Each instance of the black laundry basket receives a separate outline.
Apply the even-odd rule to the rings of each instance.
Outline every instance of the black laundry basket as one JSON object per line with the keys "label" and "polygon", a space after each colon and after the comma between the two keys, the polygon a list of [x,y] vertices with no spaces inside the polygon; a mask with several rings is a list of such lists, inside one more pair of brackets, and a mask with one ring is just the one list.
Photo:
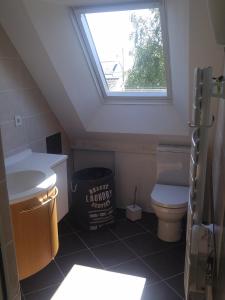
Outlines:
{"label": "black laundry basket", "polygon": [[114,190],[114,178],[113,174],[111,170],[106,168],[86,168],[88,169],[83,169],[74,173],[72,177],[71,187],[72,189],[72,203],[71,207],[70,212],[76,223],[85,229],[94,230],[98,229],[106,225],[114,223],[114,211],[115,207]]}

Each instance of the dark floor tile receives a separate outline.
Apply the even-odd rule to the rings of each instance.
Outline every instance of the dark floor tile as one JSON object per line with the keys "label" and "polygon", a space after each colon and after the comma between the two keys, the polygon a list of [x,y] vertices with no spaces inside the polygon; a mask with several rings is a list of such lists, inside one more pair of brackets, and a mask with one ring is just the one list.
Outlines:
{"label": "dark floor tile", "polygon": [[156,300],[176,300],[181,299],[177,294],[164,283],[160,283],[150,286],[145,286],[141,300],[151,300],[149,299]]}
{"label": "dark floor tile", "polygon": [[70,226],[69,225],[67,222],[66,217],[64,217],[58,224],[58,232],[60,236],[66,234],[72,233],[73,232],[73,228]]}
{"label": "dark floor tile", "polygon": [[150,255],[146,257],[143,258],[146,263],[163,278],[166,278],[183,272],[184,270],[184,245],[179,246],[167,249],[167,250],[161,253]]}
{"label": "dark floor tile", "polygon": [[118,240],[117,239],[114,234],[107,229],[108,228],[104,228],[96,231],[83,231],[79,233],[80,238],[84,241],[89,248],[93,247],[107,243],[114,241]]}
{"label": "dark floor tile", "polygon": [[137,276],[141,277],[146,278],[146,284],[152,284],[156,282],[161,280],[156,274],[139,259],[135,259],[130,261],[108,269],[110,271],[126,274],[131,275]]}
{"label": "dark floor tile", "polygon": [[128,238],[123,241],[131,248],[135,251],[138,256],[145,256],[145,255],[161,251],[166,251],[164,250],[170,247],[171,247],[171,243],[164,242],[160,240],[156,237],[154,237],[151,233],[147,232],[148,233],[145,233]]}
{"label": "dark floor tile", "polygon": [[117,208],[115,211],[114,216],[115,214],[115,219],[118,220],[127,218],[126,217],[126,210],[124,209]]}
{"label": "dark floor tile", "polygon": [[51,287],[50,287],[37,292],[26,295],[25,298],[27,300],[50,300],[51,298],[54,294],[58,288],[58,285],[56,285]]}
{"label": "dark floor tile", "polygon": [[80,232],[82,229],[76,221],[76,218],[74,217],[72,213],[69,213],[63,218],[69,227],[71,228],[72,232]]}
{"label": "dark floor tile", "polygon": [[86,247],[79,237],[72,233],[72,234],[63,235],[59,237],[59,250],[57,254],[57,256],[60,256],[69,254],[74,252],[79,251],[86,248]]}
{"label": "dark floor tile", "polygon": [[78,252],[65,256],[61,257],[57,257],[56,260],[57,263],[64,274],[65,276],[75,264],[80,265],[97,268],[101,268],[101,266],[89,250],[83,250],[79,252]]}
{"label": "dark floor tile", "polygon": [[123,238],[127,237],[143,232],[145,232],[145,229],[138,224],[138,223],[130,221],[126,219],[123,219],[116,221],[117,222],[113,225],[111,227],[112,232],[114,232],[119,238]]}
{"label": "dark floor tile", "polygon": [[[143,219],[137,222],[131,222],[125,218],[125,210],[117,210],[116,215],[116,224],[109,229],[105,228],[97,231],[84,231],[76,225],[72,216],[68,214],[59,222],[60,249],[55,261],[48,265],[45,269],[27,279],[21,282],[22,289],[25,295],[25,299],[38,299],[45,300],[50,299],[57,287],[63,279],[63,277],[56,265],[55,262],[65,275],[67,274],[74,264],[97,268],[103,268],[103,264],[110,271],[143,277],[147,278],[146,286],[141,300],[175,300],[184,298],[183,280],[184,260],[185,245],[180,242],[176,243],[169,243],[159,240],[156,235],[157,227],[157,217],[153,214],[143,213]],[[143,257],[144,260],[137,258],[133,251],[139,256]],[[158,283],[163,277],[167,281]],[[119,241],[116,236],[123,239],[123,242]],[[86,245],[91,249],[87,250]],[[179,297],[174,290],[180,295]]]}
{"label": "dark floor tile", "polygon": [[135,258],[135,256],[130,250],[126,248],[122,242],[117,241],[109,244],[97,247],[92,249],[93,252],[100,261],[104,266],[104,267],[108,267],[119,264],[131,259]]}
{"label": "dark floor tile", "polygon": [[139,223],[143,226],[148,230],[155,234],[156,236],[157,232],[158,220],[155,214],[153,213],[147,213],[143,212],[142,215],[142,219],[137,222]]}
{"label": "dark floor tile", "polygon": [[26,294],[41,289],[48,287],[52,285],[60,283],[63,279],[62,275],[58,269],[54,261],[52,261],[49,265],[34,275],[29,277],[28,278],[21,281],[21,287],[24,294]]}
{"label": "dark floor tile", "polygon": [[180,274],[180,275],[173,277],[165,281],[169,284],[169,285],[173,287],[180,295],[181,296],[184,298],[185,294],[184,293],[184,274]]}

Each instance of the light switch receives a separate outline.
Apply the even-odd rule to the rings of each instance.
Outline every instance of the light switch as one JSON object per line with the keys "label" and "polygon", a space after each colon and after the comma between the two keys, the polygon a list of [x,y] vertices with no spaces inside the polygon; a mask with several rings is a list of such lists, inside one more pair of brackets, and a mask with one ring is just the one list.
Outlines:
{"label": "light switch", "polygon": [[15,126],[17,127],[22,126],[22,117],[19,115],[15,115],[14,118],[15,122]]}

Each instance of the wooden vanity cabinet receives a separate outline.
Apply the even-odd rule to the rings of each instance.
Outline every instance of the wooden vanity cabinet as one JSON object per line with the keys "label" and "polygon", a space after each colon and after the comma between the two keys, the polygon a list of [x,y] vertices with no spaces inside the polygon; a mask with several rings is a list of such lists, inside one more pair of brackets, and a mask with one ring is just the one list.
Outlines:
{"label": "wooden vanity cabinet", "polygon": [[25,278],[37,272],[46,266],[55,256],[58,250],[59,243],[58,242],[57,214],[56,199],[58,191],[56,186],[46,193],[40,194],[36,197],[17,203],[10,205],[13,227],[19,276],[20,280]]}

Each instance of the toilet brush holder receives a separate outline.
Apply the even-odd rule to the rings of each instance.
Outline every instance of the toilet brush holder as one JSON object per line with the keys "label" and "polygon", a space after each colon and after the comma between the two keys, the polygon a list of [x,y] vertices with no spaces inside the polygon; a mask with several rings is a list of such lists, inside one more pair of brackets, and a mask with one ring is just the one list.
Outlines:
{"label": "toilet brush holder", "polygon": [[142,208],[136,204],[137,192],[137,186],[135,186],[134,196],[134,200],[132,205],[128,205],[126,209],[126,216],[129,220],[134,221],[136,221],[142,218]]}
{"label": "toilet brush holder", "polygon": [[141,219],[142,217],[142,208],[139,206],[135,204],[134,206],[133,204],[128,206],[127,205],[126,211],[126,215],[127,219],[131,220],[132,221],[136,221]]}

